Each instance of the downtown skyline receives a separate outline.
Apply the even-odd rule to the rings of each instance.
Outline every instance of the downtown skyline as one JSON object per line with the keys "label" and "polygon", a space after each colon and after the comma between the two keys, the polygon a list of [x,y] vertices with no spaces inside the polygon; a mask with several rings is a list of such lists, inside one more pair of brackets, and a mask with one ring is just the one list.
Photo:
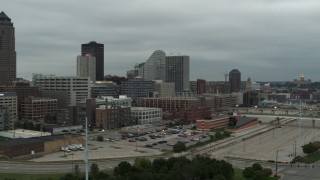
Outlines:
{"label": "downtown skyline", "polygon": [[13,1],[4,0],[2,10],[10,17],[15,26],[17,59],[17,77],[31,79],[33,73],[37,73],[61,75],[76,75],[76,57],[81,54],[81,44],[95,41],[105,45],[104,58],[104,74],[123,76],[136,64],[147,60],[152,52],[159,49],[165,51],[169,56],[171,52],[190,56],[190,81],[198,78],[216,81],[224,81],[224,72],[229,72],[233,69],[239,69],[242,75],[242,82],[249,77],[254,81],[291,81],[299,78],[301,74],[313,81],[319,81],[317,70],[320,54],[317,50],[320,44],[316,37],[320,25],[316,23],[319,12],[319,1],[258,1],[248,0],[239,2],[230,0],[220,1],[203,1],[199,2],[187,1],[157,1],[150,3],[146,0],[134,1],[128,1],[124,0],[115,2],[96,1],[89,6],[85,1],[70,1],[66,2],[58,1],[51,2],[31,1]]}

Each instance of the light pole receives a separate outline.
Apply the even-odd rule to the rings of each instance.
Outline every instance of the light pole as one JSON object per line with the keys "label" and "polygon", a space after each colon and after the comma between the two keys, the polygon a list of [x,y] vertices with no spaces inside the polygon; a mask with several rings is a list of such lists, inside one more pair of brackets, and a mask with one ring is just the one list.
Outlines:
{"label": "light pole", "polygon": [[[137,141],[139,140],[136,140],[136,152],[137,150]],[[139,129],[137,129],[137,136],[139,133]]]}
{"label": "light pole", "polygon": [[278,152],[283,150],[277,150],[276,155],[276,162],[275,175],[277,178],[278,174],[277,176],[278,166]]}
{"label": "light pole", "polygon": [[74,173],[73,162],[73,156],[74,154],[72,152],[71,156],[72,154],[72,175]]}

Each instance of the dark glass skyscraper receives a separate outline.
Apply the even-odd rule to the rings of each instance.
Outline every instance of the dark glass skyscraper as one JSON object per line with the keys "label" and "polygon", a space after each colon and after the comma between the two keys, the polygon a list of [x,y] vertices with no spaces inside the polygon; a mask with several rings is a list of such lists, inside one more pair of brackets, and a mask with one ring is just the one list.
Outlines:
{"label": "dark glass skyscraper", "polygon": [[234,70],[230,71],[229,76],[230,92],[230,93],[235,92],[240,92],[241,88],[241,74],[239,70],[237,69],[232,69]]}
{"label": "dark glass skyscraper", "polygon": [[175,92],[180,92],[189,91],[190,89],[190,80],[189,82],[190,70],[189,65],[190,63],[189,56],[179,55],[169,55],[171,56],[166,56],[165,66],[166,74],[166,82],[173,83],[175,83]]}
{"label": "dark glass skyscraper", "polygon": [[93,41],[87,44],[82,44],[81,47],[81,52],[82,56],[85,56],[86,54],[90,54],[95,57],[96,57],[96,80],[99,81],[103,81],[104,79],[104,44],[100,44],[95,42],[96,41]]}
{"label": "dark glass skyscraper", "polygon": [[0,85],[8,85],[15,81],[16,77],[16,60],[15,41],[15,31],[13,25],[10,18],[3,12],[1,12],[0,15]]}

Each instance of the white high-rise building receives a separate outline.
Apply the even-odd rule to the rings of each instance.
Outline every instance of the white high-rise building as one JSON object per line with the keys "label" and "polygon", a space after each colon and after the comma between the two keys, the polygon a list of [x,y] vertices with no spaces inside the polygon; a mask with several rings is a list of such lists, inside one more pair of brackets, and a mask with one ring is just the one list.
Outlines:
{"label": "white high-rise building", "polygon": [[96,80],[96,58],[93,56],[89,54],[84,55],[86,56],[77,56],[77,76],[84,77],[89,77],[91,82],[92,81],[95,82]]}
{"label": "white high-rise building", "polygon": [[80,102],[85,99],[90,97],[89,88],[89,77],[67,76],[41,75],[43,74],[34,74],[33,77],[33,85],[42,87],[43,90],[59,91],[63,91],[67,92],[68,96],[67,103],[68,101],[68,106],[75,106],[77,102]]}
{"label": "white high-rise building", "polygon": [[155,50],[149,58],[144,65],[144,74],[143,78],[146,80],[165,80],[165,63],[166,53],[161,50]]}
{"label": "white high-rise building", "polygon": [[180,92],[189,91],[190,89],[190,69],[189,65],[190,63],[189,56],[181,55],[171,55],[166,57],[165,65],[166,75],[166,82],[171,82],[175,83],[175,92]]}

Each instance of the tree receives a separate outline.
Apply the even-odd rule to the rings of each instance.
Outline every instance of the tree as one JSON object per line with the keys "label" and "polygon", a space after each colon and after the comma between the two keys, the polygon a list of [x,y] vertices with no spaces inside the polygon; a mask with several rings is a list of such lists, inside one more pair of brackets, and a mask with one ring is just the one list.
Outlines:
{"label": "tree", "polygon": [[265,177],[268,177],[272,175],[272,170],[269,168],[264,168],[263,170]]}
{"label": "tree", "polygon": [[44,116],[44,122],[46,123],[53,124],[57,124],[57,119],[56,115],[52,114],[48,114]]}
{"label": "tree", "polygon": [[312,143],[311,142],[303,146],[302,147],[304,153],[309,155],[310,154],[311,154],[317,151],[318,150],[317,146],[316,146]]}
{"label": "tree", "polygon": [[80,171],[80,168],[78,164],[77,163],[74,167],[74,173],[77,175],[79,175]]}
{"label": "tree", "polygon": [[217,131],[214,136],[215,136],[215,139],[219,139],[223,137],[222,136],[221,131]]}
{"label": "tree", "polygon": [[96,163],[92,163],[91,167],[90,168],[90,177],[91,175],[92,179],[96,179],[95,180],[99,178],[99,168],[97,164]]}
{"label": "tree", "polygon": [[123,161],[119,163],[117,167],[114,168],[114,173],[117,177],[118,175],[121,176],[125,176],[125,174],[130,172],[131,170],[132,172],[132,168],[133,168],[131,164],[125,161]]}
{"label": "tree", "polygon": [[41,123],[40,125],[39,123],[35,125],[34,130],[39,131],[41,130]]}
{"label": "tree", "polygon": [[134,166],[137,170],[143,171],[141,170],[146,170],[151,168],[151,161],[149,159],[141,157],[138,157],[135,159]]}
{"label": "tree", "polygon": [[173,147],[173,152],[178,153],[183,152],[181,151],[186,151],[186,147],[184,143],[176,143]]}
{"label": "tree", "polygon": [[256,163],[252,164],[252,169],[255,171],[259,171],[263,169],[261,165],[259,163]]}
{"label": "tree", "polygon": [[227,180],[223,175],[219,174],[217,175],[215,175],[213,179],[214,180]]}
{"label": "tree", "polygon": [[246,167],[243,172],[243,177],[248,178],[252,178],[254,175],[254,171],[252,167]]}
{"label": "tree", "polygon": [[15,121],[15,128],[21,128],[22,126],[22,125],[21,121]]}
{"label": "tree", "polygon": [[96,140],[102,142],[103,140],[103,136],[99,135],[99,137],[98,135],[96,139],[98,139]]}

